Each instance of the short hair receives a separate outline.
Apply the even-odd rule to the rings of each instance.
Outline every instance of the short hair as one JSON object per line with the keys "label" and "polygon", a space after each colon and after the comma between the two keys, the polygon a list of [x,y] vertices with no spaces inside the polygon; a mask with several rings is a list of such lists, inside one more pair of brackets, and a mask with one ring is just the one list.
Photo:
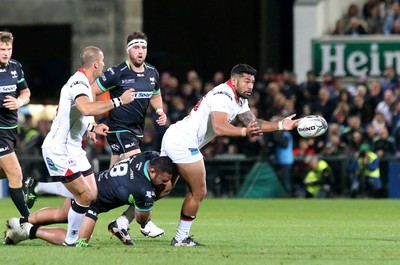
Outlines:
{"label": "short hair", "polygon": [[134,39],[142,39],[146,41],[147,43],[148,41],[148,39],[146,34],[142,32],[134,32],[128,36],[127,39],[127,43],[125,44],[127,44]]}
{"label": "short hair", "polygon": [[156,171],[161,172],[166,172],[170,174],[175,175],[177,171],[176,166],[169,157],[165,156],[162,156],[154,158],[149,162],[149,166],[154,168]]}
{"label": "short hair", "polygon": [[245,64],[238,64],[234,66],[231,72],[231,76],[236,75],[248,74],[254,76],[257,74],[257,70],[250,66],[251,65]]}
{"label": "short hair", "polygon": [[88,46],[83,49],[80,56],[81,64],[82,67],[87,67],[91,65],[93,63],[102,59],[102,51],[100,48],[93,46]]}
{"label": "short hair", "polygon": [[13,34],[11,32],[1,31],[0,32],[0,42],[6,43],[10,43],[12,44],[14,39]]}

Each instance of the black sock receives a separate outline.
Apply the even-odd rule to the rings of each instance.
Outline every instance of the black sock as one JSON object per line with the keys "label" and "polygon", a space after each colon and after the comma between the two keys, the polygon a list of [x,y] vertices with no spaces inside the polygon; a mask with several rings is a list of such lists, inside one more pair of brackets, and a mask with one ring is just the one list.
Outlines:
{"label": "black sock", "polygon": [[26,205],[24,198],[24,194],[22,188],[15,188],[17,189],[11,188],[9,186],[9,190],[10,196],[13,202],[17,208],[21,215],[21,216],[26,217],[30,215],[30,213],[28,208]]}
{"label": "black sock", "polygon": [[34,239],[38,238],[36,237],[36,233],[39,227],[40,226],[34,225],[33,225],[29,232],[29,239]]}

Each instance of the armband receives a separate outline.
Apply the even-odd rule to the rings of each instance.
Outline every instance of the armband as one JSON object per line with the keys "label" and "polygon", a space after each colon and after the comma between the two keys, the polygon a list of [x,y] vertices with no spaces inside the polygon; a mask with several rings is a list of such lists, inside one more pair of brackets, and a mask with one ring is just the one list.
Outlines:
{"label": "armband", "polygon": [[92,124],[89,124],[87,130],[89,132],[93,132],[95,128],[96,127]]}
{"label": "armband", "polygon": [[163,112],[164,112],[162,108],[158,108],[157,110],[156,108],[156,112],[157,114]]}
{"label": "armband", "polygon": [[112,105],[113,103],[113,108],[116,108],[122,105],[123,105],[122,100],[121,101],[120,97],[116,98],[111,99]]}
{"label": "armband", "polygon": [[283,130],[283,120],[280,120],[278,123],[278,128],[280,131]]}
{"label": "armband", "polygon": [[241,131],[241,135],[244,137],[248,136],[247,135],[247,128],[245,127],[243,127]]}

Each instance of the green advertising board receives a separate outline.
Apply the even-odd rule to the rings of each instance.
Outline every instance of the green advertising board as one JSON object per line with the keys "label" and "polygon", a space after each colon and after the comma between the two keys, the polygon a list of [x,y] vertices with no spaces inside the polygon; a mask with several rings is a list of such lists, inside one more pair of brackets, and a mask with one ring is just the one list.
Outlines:
{"label": "green advertising board", "polygon": [[386,68],[390,66],[394,67],[399,75],[400,73],[400,37],[378,36],[380,37],[364,37],[334,38],[314,39],[312,42],[312,63],[314,71],[317,75],[329,71],[338,77],[357,77],[366,74],[370,76],[382,76]]}

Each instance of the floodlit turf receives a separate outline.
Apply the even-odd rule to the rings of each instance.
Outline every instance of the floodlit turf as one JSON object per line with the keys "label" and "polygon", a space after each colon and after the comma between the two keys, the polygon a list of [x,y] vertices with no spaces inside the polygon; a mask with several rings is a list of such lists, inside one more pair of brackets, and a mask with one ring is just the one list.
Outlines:
{"label": "floodlit turf", "polygon": [[[154,209],[153,221],[166,230],[166,235],[157,239],[145,238],[140,233],[137,224],[131,225],[131,234],[137,245],[124,247],[116,238],[112,238],[107,230],[108,223],[119,215],[125,208],[121,208],[101,215],[90,243],[94,247],[86,249],[55,246],[40,240],[30,240],[22,242],[16,246],[0,246],[0,264],[26,265],[99,264],[117,265],[122,264],[203,264],[328,264],[400,264],[400,201],[394,200],[278,200],[220,199],[205,199],[191,231],[196,240],[206,245],[206,247],[188,248],[179,248],[168,246],[176,230],[182,198],[168,198],[158,201]],[[10,199],[0,199],[0,224],[4,231],[5,220],[16,215],[16,211]],[[34,210],[47,206],[58,206],[61,202],[60,198],[41,197],[35,205]]]}

